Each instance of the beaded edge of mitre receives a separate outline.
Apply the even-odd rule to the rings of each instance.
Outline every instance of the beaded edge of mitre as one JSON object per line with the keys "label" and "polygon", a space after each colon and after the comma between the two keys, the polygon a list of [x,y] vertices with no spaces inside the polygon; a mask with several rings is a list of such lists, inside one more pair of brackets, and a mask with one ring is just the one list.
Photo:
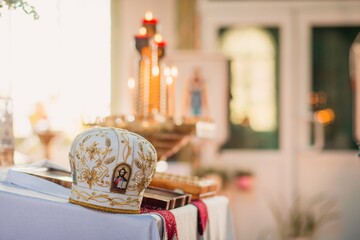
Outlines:
{"label": "beaded edge of mitre", "polygon": [[99,127],[87,130],[81,133],[74,139],[70,149],[69,158],[73,182],[69,202],[93,209],[109,212],[118,213],[139,213],[144,191],[149,184],[156,169],[157,155],[155,149],[151,143],[141,136],[123,129]]}

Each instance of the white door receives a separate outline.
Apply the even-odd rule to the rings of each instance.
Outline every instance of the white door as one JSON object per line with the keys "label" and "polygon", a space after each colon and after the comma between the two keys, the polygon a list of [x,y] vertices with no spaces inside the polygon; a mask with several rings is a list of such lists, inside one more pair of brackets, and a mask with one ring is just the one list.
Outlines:
{"label": "white door", "polygon": [[[312,67],[312,34],[314,27],[341,26],[360,26],[360,2],[303,2],[299,3],[289,2],[246,2],[200,1],[199,6],[201,13],[203,50],[208,51],[219,51],[219,30],[229,27],[253,27],[258,28],[265,27],[278,29],[279,35],[279,60],[278,85],[277,92],[279,99],[277,107],[279,114],[278,118],[279,130],[278,148],[268,149],[224,149],[218,152],[217,158],[212,163],[231,170],[238,169],[251,169],[254,173],[255,184],[251,192],[242,192],[231,186],[230,194],[237,239],[256,239],[275,229],[276,225],[270,209],[269,204],[275,201],[282,210],[286,210],[298,196],[306,199],[323,192],[327,199],[334,199],[341,216],[336,222],[326,225],[319,233],[319,239],[357,239],[356,236],[360,236],[360,231],[355,225],[360,222],[360,164],[357,158],[355,149],[331,149],[321,137],[323,128],[316,128],[317,138],[313,137],[311,127],[314,118],[309,103],[309,96],[313,90]],[[229,126],[218,126],[219,131],[226,131]],[[208,162],[210,154],[203,160]],[[240,142],[248,139],[239,139]]]}

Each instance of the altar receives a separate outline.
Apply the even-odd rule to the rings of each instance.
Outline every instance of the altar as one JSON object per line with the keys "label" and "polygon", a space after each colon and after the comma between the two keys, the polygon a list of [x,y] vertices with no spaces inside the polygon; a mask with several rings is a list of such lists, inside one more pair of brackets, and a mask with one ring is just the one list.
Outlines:
{"label": "altar", "polygon": [[[6,181],[7,169],[1,169],[0,176],[0,219],[1,239],[85,239],[89,240],[94,239],[166,239],[164,235],[164,225],[160,216],[154,213],[144,214],[118,214],[108,213],[92,210],[76,205],[69,203],[68,196],[63,193],[59,193],[57,197],[52,193],[46,194],[45,190],[41,192],[32,189],[21,187]],[[208,210],[208,224],[202,237],[198,234],[197,208],[191,204],[171,210],[176,219],[178,239],[233,239],[233,232],[227,198],[223,196],[216,196],[209,198],[202,199]]]}
{"label": "altar", "polygon": [[[168,164],[164,161],[195,137],[209,139],[214,137],[215,125],[207,110],[207,88],[200,75],[200,70],[194,71],[195,75],[185,83],[179,86],[178,68],[170,62],[164,60],[167,43],[157,31],[158,20],[150,12],[146,12],[138,33],[134,37],[136,50],[138,54],[137,66],[128,79],[129,95],[126,99],[132,113],[111,115],[81,120],[82,129],[70,131],[78,133],[66,153],[69,157],[71,189],[29,174],[19,175],[10,168],[4,167],[14,165],[15,138],[13,132],[12,98],[6,98],[5,124],[0,130],[0,141],[5,144],[0,148],[0,239],[164,239],[212,239],[216,240],[233,239],[228,199],[223,196],[216,196],[217,183],[207,184],[197,176],[169,175],[160,167]],[[52,107],[45,111],[40,105],[30,118],[33,131],[39,138],[45,153],[44,159],[52,159],[50,152],[52,139],[57,137],[59,131],[52,129],[47,112],[57,108]],[[189,195],[182,201],[175,200],[166,208],[158,204],[142,205],[144,192],[151,187],[170,191],[176,194]],[[186,100],[183,104],[176,104],[176,89],[183,87]],[[164,196],[156,195],[151,200],[162,201]],[[189,188],[195,189],[196,192],[184,191]],[[150,183],[161,185],[151,186]]]}

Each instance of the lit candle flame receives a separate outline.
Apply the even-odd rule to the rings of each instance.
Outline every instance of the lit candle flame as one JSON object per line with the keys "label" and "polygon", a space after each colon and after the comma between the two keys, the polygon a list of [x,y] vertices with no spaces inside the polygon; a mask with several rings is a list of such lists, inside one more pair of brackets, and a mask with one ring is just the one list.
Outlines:
{"label": "lit candle flame", "polygon": [[162,160],[157,162],[156,172],[166,172],[166,171],[168,168],[168,163],[165,161]]}
{"label": "lit candle flame", "polygon": [[178,71],[177,67],[173,66],[171,68],[171,76],[176,77],[178,76]]}
{"label": "lit candle flame", "polygon": [[158,76],[160,71],[159,67],[157,66],[153,66],[152,70],[152,74],[155,76]]}
{"label": "lit candle flame", "polygon": [[128,81],[128,88],[130,89],[134,89],[135,87],[135,82],[134,78],[129,78]]}
{"label": "lit candle flame", "polygon": [[335,118],[335,114],[333,110],[330,108],[326,108],[328,109],[320,110],[319,110],[314,113],[314,117],[316,121],[320,123],[320,124],[327,125],[333,122]]}
{"label": "lit candle flame", "polygon": [[166,77],[170,76],[171,72],[170,68],[169,67],[165,67],[164,70],[164,76]]}
{"label": "lit candle flame", "polygon": [[151,11],[147,11],[145,14],[145,20],[150,21],[153,19],[153,15]]}
{"label": "lit candle flame", "polygon": [[166,84],[169,86],[173,84],[173,78],[171,77],[167,77],[166,80]]}
{"label": "lit candle flame", "polygon": [[141,27],[139,30],[139,34],[142,35],[146,35],[147,31],[145,27]]}
{"label": "lit candle flame", "polygon": [[156,34],[154,37],[155,42],[160,43],[162,40],[162,36],[160,34]]}

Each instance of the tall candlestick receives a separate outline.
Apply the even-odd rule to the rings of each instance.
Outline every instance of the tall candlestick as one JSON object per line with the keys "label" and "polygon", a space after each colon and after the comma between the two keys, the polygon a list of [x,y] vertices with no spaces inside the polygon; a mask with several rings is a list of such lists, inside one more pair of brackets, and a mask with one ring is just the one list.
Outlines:
{"label": "tall candlestick", "polygon": [[150,71],[151,71],[150,67],[150,63],[149,59],[145,59],[144,62],[144,92],[143,115],[146,120],[149,116],[149,111],[150,93]]}
{"label": "tall candlestick", "polygon": [[160,110],[160,68],[158,60],[158,49],[156,44],[155,41],[151,41],[150,45],[151,45],[151,68],[150,89],[150,111],[153,112],[159,112]]}
{"label": "tall candlestick", "polygon": [[167,94],[168,110],[168,116],[173,116],[173,102],[174,96],[173,83],[173,79],[171,75],[167,77],[166,78]]}
{"label": "tall candlestick", "polygon": [[167,90],[166,79],[165,74],[161,74],[160,85],[160,113],[162,116],[166,116],[168,114],[167,111]]}
{"label": "tall candlestick", "polygon": [[174,66],[172,66],[171,69],[172,84],[171,85],[171,92],[172,96],[171,101],[169,104],[171,104],[171,115],[174,116],[175,116],[176,110],[176,106],[175,108],[176,102],[176,91],[175,93],[176,85],[176,80],[178,73],[178,69]]}

